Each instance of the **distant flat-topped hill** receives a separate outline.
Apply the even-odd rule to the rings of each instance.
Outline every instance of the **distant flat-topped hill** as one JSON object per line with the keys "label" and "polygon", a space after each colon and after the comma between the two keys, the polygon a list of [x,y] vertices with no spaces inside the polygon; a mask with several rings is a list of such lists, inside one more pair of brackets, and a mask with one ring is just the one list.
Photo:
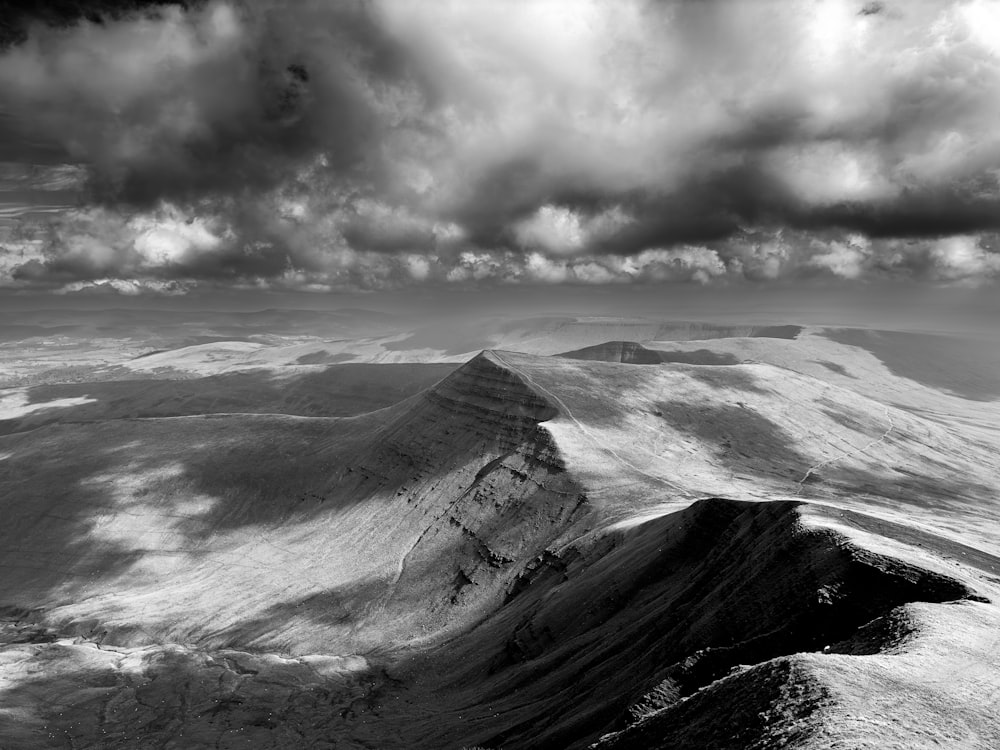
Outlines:
{"label": "distant flat-topped hill", "polygon": [[557,355],[564,358],[632,364],[649,364],[676,363],[706,365],[727,365],[738,364],[739,360],[734,355],[727,353],[717,353],[707,349],[701,349],[694,351],[666,351],[649,349],[636,342],[622,341],[613,341]]}

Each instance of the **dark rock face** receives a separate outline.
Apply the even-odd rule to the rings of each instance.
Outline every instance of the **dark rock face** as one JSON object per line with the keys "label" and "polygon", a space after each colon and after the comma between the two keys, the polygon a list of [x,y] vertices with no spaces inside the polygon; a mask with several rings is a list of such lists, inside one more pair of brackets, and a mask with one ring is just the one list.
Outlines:
{"label": "dark rock face", "polygon": [[679,750],[702,750],[709,747],[721,750],[767,750],[771,748],[795,746],[796,742],[807,739],[816,728],[815,713],[830,699],[825,691],[794,658],[780,658],[734,675],[710,691],[701,692],[681,703],[670,703],[637,720],[625,730],[609,734],[590,746],[594,750],[650,750],[667,747]]}
{"label": "dark rock face", "polygon": [[[386,438],[385,447],[440,478],[432,495],[407,497],[406,501],[427,511],[428,523],[407,558],[409,569],[399,583],[400,590],[425,588],[421,581],[454,573],[455,589],[446,592],[448,605],[441,610],[442,617],[450,617],[454,606],[476,606],[475,602],[502,597],[526,562],[542,554],[545,548],[585,514],[585,493],[566,473],[566,467],[549,433],[538,424],[557,415],[554,408],[508,371],[483,354],[423,395],[424,403],[416,407],[398,433]],[[417,435],[441,435],[441,443],[413,438]],[[442,465],[452,468],[442,473]]]}
{"label": "dark rock face", "polygon": [[[438,686],[484,729],[473,741],[493,748],[584,747],[611,732],[599,746],[619,748],[698,747],[744,747],[752,734],[765,748],[767,735],[743,719],[767,704],[766,693],[788,683],[810,697],[800,708],[823,697],[784,657],[802,652],[870,653],[905,639],[906,625],[897,608],[911,601],[939,602],[972,597],[972,592],[955,580],[862,550],[833,532],[803,528],[794,502],[752,503],[708,498],[673,516],[664,517],[618,539],[606,539],[591,548],[550,551],[527,566],[512,588],[506,604],[476,631],[450,644],[450,652],[469,665],[448,685]],[[717,697],[688,698],[738,668],[743,671],[717,693],[741,696],[737,712]],[[791,731],[792,716],[767,731]],[[486,706],[503,720],[493,720],[481,713]]]}

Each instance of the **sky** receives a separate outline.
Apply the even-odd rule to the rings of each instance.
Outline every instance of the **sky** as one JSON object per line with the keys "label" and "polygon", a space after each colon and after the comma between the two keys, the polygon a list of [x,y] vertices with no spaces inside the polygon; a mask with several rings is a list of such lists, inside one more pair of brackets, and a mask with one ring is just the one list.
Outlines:
{"label": "sky", "polygon": [[109,296],[163,299],[230,293],[395,294],[560,289],[605,294],[752,295],[771,290],[892,290],[991,290],[1000,276],[1000,3],[991,1],[717,0],[254,0],[152,6],[50,26],[35,22],[0,50],[0,295]]}

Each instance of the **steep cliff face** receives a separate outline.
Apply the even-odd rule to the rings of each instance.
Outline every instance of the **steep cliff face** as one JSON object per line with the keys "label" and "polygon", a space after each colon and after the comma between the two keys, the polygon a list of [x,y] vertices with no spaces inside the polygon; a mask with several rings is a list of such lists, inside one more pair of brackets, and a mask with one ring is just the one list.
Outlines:
{"label": "steep cliff face", "polygon": [[515,577],[549,545],[584,529],[588,512],[586,492],[570,476],[555,441],[541,423],[557,415],[556,408],[485,352],[425,393],[406,412],[380,432],[357,470],[367,476],[381,475],[378,488],[367,487],[364,493],[376,495],[387,487],[393,491],[393,501],[387,512],[400,521],[401,533],[397,573],[383,602],[386,624],[397,635],[452,630],[485,615],[500,604]]}
{"label": "steep cliff face", "polygon": [[[449,645],[450,659],[459,666],[433,688],[434,695],[446,695],[467,721],[481,729],[474,742],[491,747],[584,747],[604,733],[615,732],[600,747],[653,748],[680,738],[688,699],[714,682],[759,663],[761,669],[725,691],[745,692],[749,683],[776,690],[772,673],[788,669],[772,660],[800,652],[875,653],[906,634],[900,607],[914,601],[942,602],[973,597],[972,592],[957,580],[864,550],[836,533],[803,527],[795,502],[749,503],[713,498],[585,548],[565,548],[528,568],[529,581],[519,580],[503,608],[475,631]],[[721,723],[716,733],[700,727],[689,743],[722,741],[733,726],[746,730],[745,721],[723,722],[724,709],[719,705],[715,719]],[[430,730],[427,747],[448,738]],[[671,730],[650,732],[649,721]],[[796,684],[810,685],[808,675]]]}

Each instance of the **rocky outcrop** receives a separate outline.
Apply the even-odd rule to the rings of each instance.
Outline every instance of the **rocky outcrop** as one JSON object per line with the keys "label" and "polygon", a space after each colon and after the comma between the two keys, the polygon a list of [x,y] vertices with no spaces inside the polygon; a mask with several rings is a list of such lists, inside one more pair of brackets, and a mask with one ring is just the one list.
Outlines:
{"label": "rocky outcrop", "polygon": [[[864,550],[833,531],[808,529],[800,523],[796,502],[751,503],[712,498],[616,538],[607,538],[587,549],[550,551],[530,564],[513,584],[506,605],[475,632],[449,647],[470,665],[450,686],[459,697],[473,673],[479,686],[473,704],[461,707],[465,716],[479,716],[483,705],[502,718],[493,734],[474,737],[476,742],[491,747],[582,747],[608,732],[616,733],[606,747],[655,748],[672,744],[678,724],[690,720],[690,700],[708,686],[720,693],[778,689],[788,670],[779,659],[800,652],[870,653],[905,639],[905,622],[897,609],[911,601],[941,602],[974,597],[971,591],[954,579]],[[731,687],[716,688],[714,683],[758,663],[762,668]],[[702,696],[699,700],[725,710],[725,702]],[[650,721],[670,730],[650,735]]]}

